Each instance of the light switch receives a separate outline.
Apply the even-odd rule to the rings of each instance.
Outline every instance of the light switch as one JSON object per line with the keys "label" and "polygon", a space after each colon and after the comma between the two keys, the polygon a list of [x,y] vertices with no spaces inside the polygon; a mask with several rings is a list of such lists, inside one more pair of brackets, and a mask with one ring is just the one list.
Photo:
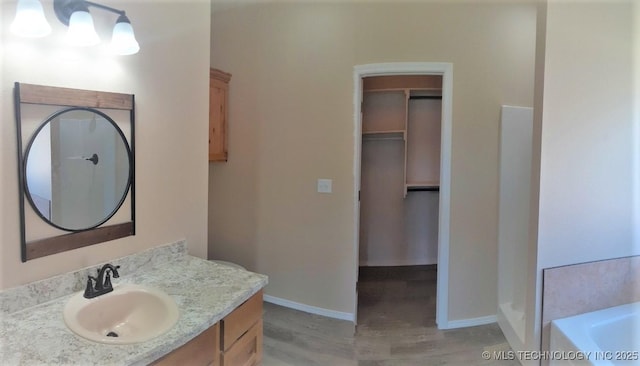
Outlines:
{"label": "light switch", "polygon": [[332,191],[332,180],[330,179],[318,179],[317,182],[317,192],[322,193],[331,193]]}

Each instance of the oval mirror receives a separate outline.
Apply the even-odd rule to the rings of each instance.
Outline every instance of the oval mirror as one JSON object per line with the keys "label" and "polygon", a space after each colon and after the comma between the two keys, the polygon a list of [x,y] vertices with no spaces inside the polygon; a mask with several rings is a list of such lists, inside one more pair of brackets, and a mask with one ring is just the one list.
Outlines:
{"label": "oval mirror", "polygon": [[126,198],[131,180],[131,151],[123,133],[117,125],[110,117],[98,110],[82,107],[73,107],[58,111],[45,120],[38,128],[29,142],[25,154],[24,172],[26,193],[28,200],[37,213],[52,226],[69,231],[80,231],[94,228],[104,223],[115,214]]}

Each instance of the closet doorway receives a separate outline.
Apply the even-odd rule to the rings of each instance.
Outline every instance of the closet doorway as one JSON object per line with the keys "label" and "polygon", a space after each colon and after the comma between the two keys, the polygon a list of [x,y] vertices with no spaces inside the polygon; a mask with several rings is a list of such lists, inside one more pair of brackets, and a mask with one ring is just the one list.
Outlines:
{"label": "closet doorway", "polygon": [[[434,281],[437,267],[435,318],[439,329],[449,328],[447,313],[449,239],[451,132],[452,65],[445,63],[392,63],[355,66],[354,72],[354,97],[356,144],[354,164],[356,203],[355,207],[356,227],[356,307],[354,311],[356,322],[358,317],[358,282],[362,285],[362,301],[369,301],[371,293],[365,289],[373,289],[371,279],[383,281],[388,280],[391,287],[399,281],[401,286],[416,278],[429,277]],[[423,285],[417,292],[425,290]]]}

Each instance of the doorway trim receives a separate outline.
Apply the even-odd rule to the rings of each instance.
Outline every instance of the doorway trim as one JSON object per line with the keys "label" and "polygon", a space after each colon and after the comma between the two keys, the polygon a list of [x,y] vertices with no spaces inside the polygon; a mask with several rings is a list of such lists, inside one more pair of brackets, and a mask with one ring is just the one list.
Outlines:
{"label": "doorway trim", "polygon": [[[450,213],[451,169],[452,143],[452,105],[453,63],[427,62],[399,62],[397,63],[382,63],[358,65],[354,66],[354,94],[353,98],[354,108],[354,196],[355,238],[354,249],[355,259],[354,282],[357,287],[359,260],[360,203],[358,199],[361,181],[362,115],[361,111],[363,94],[362,85],[362,77],[397,75],[443,75],[442,88],[441,146],[438,239],[437,301],[436,306],[436,322],[439,329],[449,329],[448,310],[449,276]],[[354,319],[357,323],[357,311],[358,297],[356,288],[354,292],[355,296]]]}

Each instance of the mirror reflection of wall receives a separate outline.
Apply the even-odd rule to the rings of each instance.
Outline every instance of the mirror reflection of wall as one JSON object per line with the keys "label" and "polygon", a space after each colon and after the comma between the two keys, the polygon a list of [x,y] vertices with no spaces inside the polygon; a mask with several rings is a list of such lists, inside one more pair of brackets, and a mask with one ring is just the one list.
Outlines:
{"label": "mirror reflection of wall", "polygon": [[94,227],[110,217],[118,207],[127,191],[129,179],[129,163],[126,142],[121,136],[116,125],[101,115],[92,111],[72,109],[64,112],[45,122],[34,138],[26,153],[26,188],[33,204],[40,214],[58,227],[70,230],[78,230]]}
{"label": "mirror reflection of wall", "polygon": [[46,218],[50,220],[51,216],[52,186],[51,185],[52,175],[51,168],[52,164],[51,159],[51,148],[50,125],[46,125],[40,131],[35,140],[30,153],[39,158],[33,159],[26,167],[26,177],[27,181],[31,182],[29,189],[34,204],[39,212]]}

